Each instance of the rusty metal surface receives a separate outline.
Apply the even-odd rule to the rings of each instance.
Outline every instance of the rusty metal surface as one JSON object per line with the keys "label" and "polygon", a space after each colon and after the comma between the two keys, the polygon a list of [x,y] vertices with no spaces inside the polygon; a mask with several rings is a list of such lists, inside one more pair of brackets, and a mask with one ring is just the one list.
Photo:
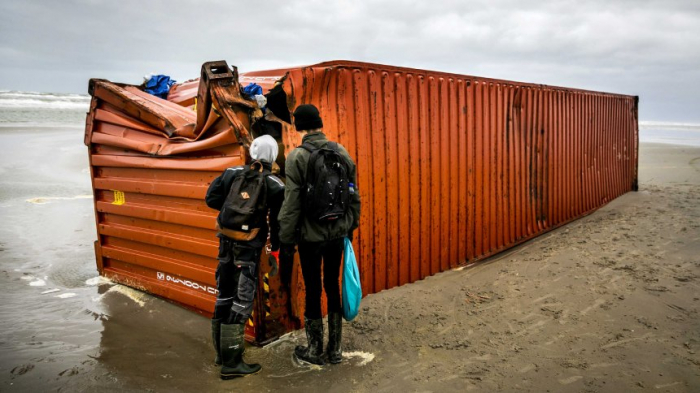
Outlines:
{"label": "rusty metal surface", "polygon": [[[199,113],[144,93],[133,86],[119,85],[100,80],[91,80],[89,91],[93,96],[86,124],[85,142],[89,148],[98,240],[95,245],[98,268],[101,274],[111,279],[174,301],[205,315],[213,313],[216,290],[214,274],[217,265],[218,243],[215,227],[216,212],[205,205],[204,198],[209,183],[225,169],[245,162],[243,139],[251,140],[247,131],[254,105],[241,99],[237,77],[224,64],[208,64],[225,70],[211,77],[211,67],[202,69],[203,76],[209,73],[197,90],[201,101],[209,100],[199,107]],[[267,277],[268,264],[262,264],[260,275],[261,284],[254,314],[246,329],[248,340],[263,343],[296,326],[287,319],[286,294],[279,292],[279,282]]]}
{"label": "rusty metal surface", "polygon": [[[268,93],[268,102],[276,111],[267,118],[282,125],[285,153],[301,142],[289,123],[289,114],[298,104],[311,103],[319,107],[328,136],[341,142],[355,158],[362,201],[361,226],[354,240],[365,295],[411,282],[454,267],[485,258],[587,214],[636,187],[638,144],[637,107],[636,97],[362,63],[336,61],[306,67],[246,73],[237,78],[242,84],[259,83]],[[245,143],[251,139],[250,125],[258,116],[230,85],[201,92],[206,77],[173,86],[168,102],[140,92],[137,88],[96,80],[91,83],[92,105],[86,128],[92,171],[99,242],[95,245],[99,269],[104,275],[178,302],[205,314],[213,310],[217,245],[214,228],[216,214],[202,202],[209,183],[226,167],[245,163]],[[298,324],[296,317],[303,315],[303,282],[295,270],[291,294],[280,292],[278,279],[266,277],[267,264],[263,262],[254,324],[247,331],[249,338],[261,343]],[[293,299],[289,314],[285,305],[289,295]]]}
{"label": "rusty metal surface", "polygon": [[[274,88],[275,84],[283,78],[290,69],[280,69],[278,70],[270,70],[247,73],[243,73],[239,74],[239,81],[242,86],[246,86],[250,83],[255,83],[261,86],[265,92]],[[195,100],[199,85],[199,78],[173,85],[168,95],[167,100],[186,107],[191,107],[195,105]]]}
{"label": "rusty metal surface", "polygon": [[[289,70],[283,85],[290,109],[308,102],[320,107],[327,135],[345,145],[356,160],[362,204],[361,225],[355,243],[360,265],[363,293],[368,294],[419,280],[427,276],[492,255],[589,213],[637,186],[638,134],[636,97],[370,64],[340,61]],[[299,141],[292,132],[285,142],[296,146]]]}

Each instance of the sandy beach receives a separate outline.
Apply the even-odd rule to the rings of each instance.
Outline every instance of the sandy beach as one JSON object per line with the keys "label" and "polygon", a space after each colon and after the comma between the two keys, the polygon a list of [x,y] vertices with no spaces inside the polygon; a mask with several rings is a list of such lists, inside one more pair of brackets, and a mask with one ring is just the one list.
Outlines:
{"label": "sandy beach", "polygon": [[700,148],[675,145],[640,144],[639,191],[628,193],[590,215],[480,263],[442,273],[419,282],[366,297],[359,317],[344,327],[346,359],[340,366],[300,367],[292,361],[293,346],[306,340],[297,331],[266,347],[247,350],[247,360],[263,363],[262,373],[241,380],[221,381],[213,361],[208,320],[163,300],[98,278],[92,246],[96,236],[86,149],[81,128],[4,128],[0,128],[0,263],[3,301],[0,305],[0,391],[186,391],[384,392],[409,391],[644,392],[700,392]]}

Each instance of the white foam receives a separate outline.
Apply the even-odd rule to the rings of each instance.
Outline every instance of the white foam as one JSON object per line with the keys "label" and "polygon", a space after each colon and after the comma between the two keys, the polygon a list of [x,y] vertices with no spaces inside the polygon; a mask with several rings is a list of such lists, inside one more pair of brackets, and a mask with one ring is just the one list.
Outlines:
{"label": "white foam", "polygon": [[77,195],[79,196],[69,197],[39,197],[33,198],[26,200],[26,202],[36,204],[45,204],[49,202],[49,201],[58,200],[64,200],[87,199],[91,199],[94,197],[91,195]]}
{"label": "white foam", "polygon": [[53,288],[55,289],[52,289],[41,292],[42,296],[44,294],[48,294],[58,292],[61,290],[57,288]]}
{"label": "white foam", "polygon": [[289,332],[281,336],[276,340],[264,346],[265,349],[269,349],[275,347],[280,344],[284,342],[288,342],[296,339],[294,337],[294,332]]}
{"label": "white foam", "polygon": [[85,284],[89,286],[93,286],[112,283],[112,281],[102,276],[96,276],[98,277],[91,278],[85,281]]}
{"label": "white foam", "polygon": [[45,286],[46,284],[46,282],[42,279],[38,279],[29,283],[30,286],[38,287]]}
{"label": "white foam", "polygon": [[346,358],[359,358],[362,360],[356,365],[359,366],[363,366],[374,360],[375,356],[374,354],[366,352],[357,351],[354,351],[350,352],[343,352],[343,357]]}
{"label": "white foam", "polygon": [[316,371],[322,371],[324,367],[316,365],[302,361],[299,361],[295,359],[291,362],[296,366],[294,371],[282,374],[274,374],[267,376],[270,378],[287,378],[294,375],[306,373]]}
{"label": "white foam", "polygon": [[145,293],[139,291],[119,284],[115,284],[114,286],[98,297],[93,300],[100,300],[109,293],[118,293],[123,295],[129,298],[141,307],[145,306],[146,297]]}
{"label": "white foam", "polygon": [[24,275],[20,277],[20,279],[28,281],[34,280],[35,278],[34,276],[28,275]]}
{"label": "white foam", "polygon": [[54,297],[63,299],[70,298],[77,296],[75,293],[66,293],[62,294],[54,296]]}

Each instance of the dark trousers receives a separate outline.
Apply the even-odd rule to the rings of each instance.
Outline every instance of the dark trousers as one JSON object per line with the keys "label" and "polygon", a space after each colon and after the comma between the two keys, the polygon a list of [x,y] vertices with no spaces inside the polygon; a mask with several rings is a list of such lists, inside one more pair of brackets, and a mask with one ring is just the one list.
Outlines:
{"label": "dark trousers", "polygon": [[323,288],[326,293],[328,304],[328,312],[341,312],[339,279],[341,259],[343,254],[344,240],[341,238],[325,242],[299,244],[299,252],[303,277],[306,291],[306,301],[305,318],[310,319],[318,319],[322,318],[321,309],[322,280],[321,275],[323,265]]}
{"label": "dark trousers", "polygon": [[238,243],[226,237],[220,237],[219,262],[216,273],[216,279],[218,292],[213,319],[219,319],[226,324],[245,324],[252,314],[257,284],[257,269],[262,250],[258,248],[253,248],[244,243]]}

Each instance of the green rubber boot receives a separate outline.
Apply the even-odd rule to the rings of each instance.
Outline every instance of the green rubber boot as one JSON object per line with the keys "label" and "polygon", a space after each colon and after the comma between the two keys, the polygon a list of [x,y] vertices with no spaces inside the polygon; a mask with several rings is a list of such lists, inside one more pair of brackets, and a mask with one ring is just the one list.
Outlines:
{"label": "green rubber boot", "polygon": [[220,349],[220,339],[221,323],[221,319],[212,319],[211,324],[212,340],[216,354],[215,361],[215,365],[221,365],[222,363]]}
{"label": "green rubber boot", "polygon": [[220,373],[221,379],[226,380],[234,378],[247,376],[258,372],[263,368],[258,364],[248,364],[243,361],[243,355],[245,350],[244,345],[244,331],[245,325],[241,324],[221,324],[220,347],[222,362],[223,364]]}
{"label": "green rubber boot", "polygon": [[297,346],[294,353],[297,359],[310,363],[318,365],[323,365],[326,363],[323,359],[323,319],[310,320],[305,318],[305,328],[308,344],[308,346]]}
{"label": "green rubber boot", "polygon": [[342,335],[342,317],[341,313],[328,313],[328,322],[329,340],[326,352],[328,359],[331,364],[339,364],[342,360],[342,349],[341,345]]}

